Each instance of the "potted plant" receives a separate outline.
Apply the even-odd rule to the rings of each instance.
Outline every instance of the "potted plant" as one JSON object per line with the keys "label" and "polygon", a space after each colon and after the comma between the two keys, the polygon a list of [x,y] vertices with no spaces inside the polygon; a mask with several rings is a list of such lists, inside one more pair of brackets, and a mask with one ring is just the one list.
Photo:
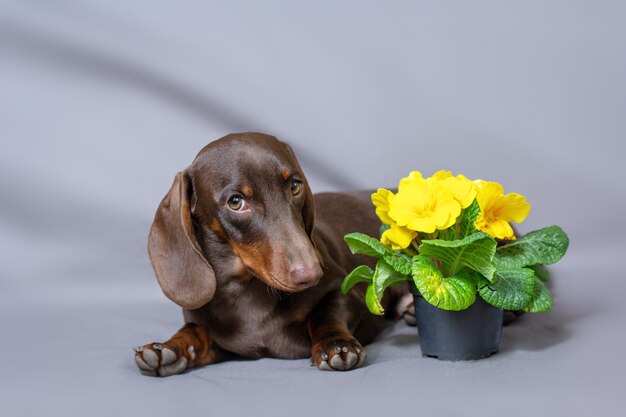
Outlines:
{"label": "potted plant", "polygon": [[371,313],[384,314],[381,301],[386,289],[408,281],[414,296],[414,304],[422,354],[445,360],[480,359],[498,351],[504,310],[543,312],[552,308],[552,296],[544,284],[548,275],[542,265],[555,263],[563,257],[569,244],[568,236],[557,226],[551,226],[517,237],[509,222],[521,223],[527,216],[531,208],[523,196],[515,193],[504,194],[504,188],[499,183],[480,180],[472,181],[463,176],[441,171],[426,179],[419,172],[414,171],[400,181],[397,193],[384,189],[372,194],[372,202],[382,223],[380,240],[360,233],[350,233],[344,238],[353,253],[371,256],[378,259],[375,269],[363,265],[356,268],[345,277],[341,288],[345,295],[356,283],[367,282],[366,303]]}

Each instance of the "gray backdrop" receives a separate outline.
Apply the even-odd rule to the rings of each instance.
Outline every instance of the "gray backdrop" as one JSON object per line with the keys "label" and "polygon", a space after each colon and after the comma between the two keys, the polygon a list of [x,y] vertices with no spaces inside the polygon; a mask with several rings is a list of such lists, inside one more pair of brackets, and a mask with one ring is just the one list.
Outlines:
{"label": "gray backdrop", "polygon": [[[623,406],[624,291],[624,191],[622,165],[626,124],[626,3],[617,1],[431,2],[312,1],[306,2],[113,1],[87,2],[67,1],[5,1],[0,3],[0,287],[0,415],[9,416],[178,414],[295,415],[526,415],[615,416]],[[131,347],[165,339],[183,323],[179,309],[160,293],[145,252],[146,236],[155,209],[177,171],[186,167],[204,144],[229,132],[262,131],[292,143],[315,191],[391,186],[414,168],[429,174],[443,167],[476,178],[497,179],[509,190],[526,195],[533,208],[522,231],[559,223],[571,236],[570,252],[553,270],[556,307],[548,313],[526,317],[504,331],[501,353],[486,361],[447,363],[420,357],[415,329],[393,324],[370,348],[367,367],[345,374],[317,372],[306,360],[265,360],[223,363],[166,379],[147,378],[136,372]]]}

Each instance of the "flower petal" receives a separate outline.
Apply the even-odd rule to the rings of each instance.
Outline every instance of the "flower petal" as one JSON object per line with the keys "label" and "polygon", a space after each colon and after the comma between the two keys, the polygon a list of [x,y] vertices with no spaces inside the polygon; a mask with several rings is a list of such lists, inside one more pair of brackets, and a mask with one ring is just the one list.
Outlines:
{"label": "flower petal", "polygon": [[376,193],[371,194],[371,200],[376,208],[376,213],[382,223],[389,225],[395,224],[395,221],[389,217],[389,202],[395,197],[394,193],[388,190],[381,188],[379,188]]}
{"label": "flower petal", "polygon": [[509,223],[503,220],[499,220],[489,224],[488,230],[486,232],[496,238],[506,240],[511,240],[515,239],[514,231],[513,230]]}
{"label": "flower petal", "polygon": [[414,231],[431,233],[438,229],[443,229],[451,226],[459,215],[461,210],[460,204],[455,199],[453,194],[436,180],[430,179],[419,179],[411,182],[407,181],[390,204],[389,216],[396,221],[399,226],[405,226]]}
{"label": "flower petal", "polygon": [[527,202],[525,197],[516,193],[510,193],[502,197],[501,206],[499,210],[499,218],[509,221],[513,221],[517,223],[520,223],[525,220],[531,208]]}
{"label": "flower petal", "polygon": [[405,227],[398,226],[394,226],[389,229],[382,234],[381,238],[381,242],[386,245],[391,246],[393,250],[401,250],[407,248],[410,244],[413,239],[417,236],[417,233],[408,229]]}
{"label": "flower petal", "polygon": [[420,171],[411,171],[408,176],[401,179],[399,183],[398,192],[399,192],[406,186],[410,184],[414,184],[418,182],[423,180],[423,177]]}
{"label": "flower petal", "polygon": [[430,178],[432,179],[439,180],[443,180],[447,178],[453,177],[452,173],[449,171],[444,170],[440,170],[433,174]]}
{"label": "flower petal", "polygon": [[437,229],[436,225],[434,221],[431,217],[416,217],[411,220],[411,222],[407,224],[407,227],[412,230],[422,232],[429,233],[433,233]]}
{"label": "flower petal", "polygon": [[496,203],[499,197],[503,196],[504,192],[503,187],[499,184],[495,182],[484,182],[479,187],[477,195],[477,199],[482,211],[489,211],[492,206]]}
{"label": "flower petal", "polygon": [[524,197],[516,193],[510,193],[504,196],[504,189],[500,184],[493,182],[481,182],[478,186],[478,193],[476,198],[481,208],[481,212],[477,218],[475,225],[478,229],[484,231],[497,238],[501,239],[510,240],[515,239],[514,232],[509,223],[510,221],[521,222],[525,219],[530,210],[530,206]]}
{"label": "flower petal", "polygon": [[461,204],[461,208],[467,208],[473,202],[477,195],[477,188],[475,184],[462,175],[459,175],[455,177],[448,177],[441,181],[442,185],[448,189],[453,194],[455,199]]}

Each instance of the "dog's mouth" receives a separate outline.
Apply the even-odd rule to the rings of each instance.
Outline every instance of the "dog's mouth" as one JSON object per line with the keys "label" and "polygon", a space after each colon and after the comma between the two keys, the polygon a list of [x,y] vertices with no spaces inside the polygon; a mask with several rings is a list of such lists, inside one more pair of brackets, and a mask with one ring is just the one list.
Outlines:
{"label": "dog's mouth", "polygon": [[301,286],[292,284],[286,284],[282,282],[276,278],[271,274],[269,274],[270,279],[273,285],[269,285],[282,291],[293,293],[301,291],[308,288],[313,285],[305,285]]}
{"label": "dog's mouth", "polygon": [[[295,285],[291,283],[288,284],[280,280],[270,273],[264,274],[260,274],[248,267],[249,272],[255,277],[259,279],[265,283],[269,286],[278,290],[289,293],[296,293],[307,289],[316,285],[319,281],[314,282],[301,285]],[[268,277],[269,279],[264,278]]]}

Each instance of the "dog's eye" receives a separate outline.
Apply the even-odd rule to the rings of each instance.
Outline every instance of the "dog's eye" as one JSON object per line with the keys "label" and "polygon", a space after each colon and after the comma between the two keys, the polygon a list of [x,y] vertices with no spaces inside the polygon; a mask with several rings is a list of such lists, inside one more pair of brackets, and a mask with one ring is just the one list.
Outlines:
{"label": "dog's eye", "polygon": [[244,211],[247,207],[245,200],[241,195],[235,194],[229,198],[227,203],[229,208],[234,211],[239,212]]}
{"label": "dog's eye", "polygon": [[302,188],[302,182],[298,180],[293,180],[291,184],[291,191],[294,196],[299,194],[301,192]]}

